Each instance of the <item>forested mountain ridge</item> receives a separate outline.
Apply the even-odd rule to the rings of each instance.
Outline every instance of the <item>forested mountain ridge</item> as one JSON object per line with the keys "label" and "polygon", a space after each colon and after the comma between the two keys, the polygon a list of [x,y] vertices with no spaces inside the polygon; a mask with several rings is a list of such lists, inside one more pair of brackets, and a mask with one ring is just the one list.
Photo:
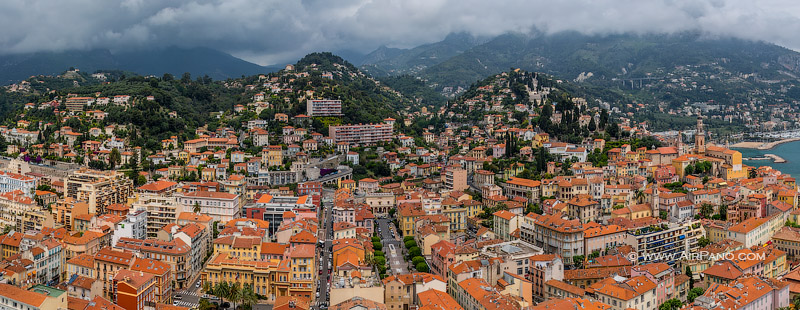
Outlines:
{"label": "forested mountain ridge", "polygon": [[[3,124],[12,128],[22,119],[42,129],[41,143],[51,143],[55,141],[52,137],[53,130],[68,125],[74,132],[87,132],[90,128],[114,125],[124,129],[115,135],[129,140],[129,144],[151,150],[159,150],[161,140],[176,136],[180,142],[197,137],[196,129],[213,132],[220,128],[228,128],[235,131],[243,130],[248,121],[259,119],[267,121],[272,129],[277,130],[288,124],[275,121],[275,114],[284,113],[292,118],[306,113],[306,99],[342,99],[342,117],[314,117],[307,129],[327,134],[327,126],[335,124],[360,123],[378,123],[389,117],[402,120],[404,112],[420,108],[413,97],[408,97],[361,72],[353,65],[330,53],[313,53],[299,60],[293,67],[273,73],[216,81],[208,76],[193,77],[189,72],[179,76],[168,75],[143,77],[130,72],[102,71],[94,75],[79,71],[68,71],[56,76],[37,76],[3,89],[0,94],[5,119]],[[101,119],[84,116],[80,113],[66,111],[65,100],[70,97],[113,98],[117,96],[130,96],[131,100],[124,104],[89,105],[84,110],[98,110],[106,115]],[[235,112],[235,106],[257,106],[259,114],[250,110]]]}
{"label": "forested mountain ridge", "polygon": [[800,98],[800,53],[769,43],[729,38],[716,38],[689,32],[670,35],[642,35],[624,34],[593,36],[570,32],[549,35],[508,33],[473,47],[440,63],[419,71],[413,75],[444,95],[453,99],[481,79],[514,68],[550,74],[557,79],[572,82],[597,99],[606,102],[611,112],[631,114],[636,121],[651,121],[653,131],[690,127],[698,114],[710,115],[709,124],[721,130],[724,135],[741,133],[747,127],[759,130],[791,127],[794,121],[786,116],[785,108],[793,109]]}
{"label": "forested mountain ridge", "polygon": [[382,46],[365,56],[361,63],[361,69],[375,76],[391,75],[414,74],[445,61],[453,57],[462,53],[475,46],[482,43],[485,39],[475,37],[466,33],[454,33],[447,36],[444,40],[434,43],[421,45],[410,49],[404,49],[390,48]]}
{"label": "forested mountain ridge", "polygon": [[[622,34],[599,36],[585,35],[573,32],[564,32],[549,35],[510,33],[498,36],[484,43],[476,45],[443,61],[422,70],[418,75],[442,86],[466,86],[488,75],[499,73],[512,67],[545,72],[561,78],[573,80],[584,74],[591,72],[594,79],[618,79],[652,77],[661,70],[668,70],[676,66],[689,66],[718,61],[729,71],[746,74],[757,74],[763,79],[791,79],[800,73],[800,53],[772,44],[731,38],[712,38],[690,32],[671,35],[644,35]],[[396,59],[388,58],[381,61],[391,63],[403,63]],[[408,66],[396,68],[398,72],[412,69]]]}
{"label": "forested mountain ridge", "polygon": [[164,49],[142,50],[133,50],[114,53],[102,49],[83,51],[44,52],[24,54],[14,54],[0,56],[0,85],[5,85],[23,80],[31,76],[40,75],[54,75],[64,71],[71,67],[77,68],[83,71],[92,72],[99,70],[124,70],[136,73],[140,75],[161,75],[165,73],[179,75],[185,72],[189,72],[194,75],[208,75],[215,79],[237,78],[242,76],[277,71],[276,67],[266,67],[251,63],[228,54],[210,48],[187,48],[169,47]]}

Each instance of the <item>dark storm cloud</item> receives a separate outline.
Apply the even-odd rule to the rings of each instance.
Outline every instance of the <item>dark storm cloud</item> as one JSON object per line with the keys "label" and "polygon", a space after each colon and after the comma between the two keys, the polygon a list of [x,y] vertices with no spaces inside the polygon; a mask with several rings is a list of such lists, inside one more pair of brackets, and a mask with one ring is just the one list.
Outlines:
{"label": "dark storm cloud", "polygon": [[114,50],[175,45],[187,47],[204,46],[215,48],[263,64],[289,61],[315,50],[353,50],[368,51],[380,45],[408,47],[440,40],[450,32],[467,32],[482,36],[496,35],[511,31],[526,32],[536,29],[549,33],[570,30],[591,34],[631,32],[642,33],[670,33],[689,30],[700,30],[710,35],[729,36],[773,42],[795,49],[800,48],[800,3],[790,0],[754,1],[730,0],[657,0],[651,1],[609,0],[554,1],[532,0],[483,1],[465,0],[278,0],[177,1],[173,0],[89,0],[75,1],[53,0],[29,0],[25,1],[3,1],[0,5],[0,54],[73,49],[106,48]]}

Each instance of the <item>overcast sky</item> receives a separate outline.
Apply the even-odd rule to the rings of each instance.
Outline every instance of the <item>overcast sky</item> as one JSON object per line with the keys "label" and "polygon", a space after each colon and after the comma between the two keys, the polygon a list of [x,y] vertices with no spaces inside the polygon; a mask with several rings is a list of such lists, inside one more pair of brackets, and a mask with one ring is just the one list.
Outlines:
{"label": "overcast sky", "polygon": [[185,47],[204,46],[218,49],[263,65],[291,63],[308,52],[350,49],[366,53],[381,45],[393,47],[408,47],[439,41],[452,32],[467,32],[481,36],[497,35],[511,31],[527,32],[534,28],[550,33],[567,30],[574,30],[590,34],[631,32],[644,33],[671,33],[688,30],[700,30],[711,35],[731,36],[768,41],[800,51],[800,0],[564,0],[335,0],[208,0],[188,1],[166,0],[13,0],[0,2],[0,50],[2,54],[73,49],[108,48],[113,50],[174,45]]}

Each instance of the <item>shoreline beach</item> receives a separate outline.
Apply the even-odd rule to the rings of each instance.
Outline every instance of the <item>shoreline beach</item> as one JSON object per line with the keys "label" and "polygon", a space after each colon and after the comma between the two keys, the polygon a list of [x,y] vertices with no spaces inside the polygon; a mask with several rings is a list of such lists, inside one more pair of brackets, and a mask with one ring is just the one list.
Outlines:
{"label": "shoreline beach", "polygon": [[789,142],[800,141],[800,138],[791,138],[787,139],[784,139],[776,141],[764,143],[760,142],[741,142],[731,145],[732,148],[743,148],[763,150],[768,150],[773,148],[778,145]]}

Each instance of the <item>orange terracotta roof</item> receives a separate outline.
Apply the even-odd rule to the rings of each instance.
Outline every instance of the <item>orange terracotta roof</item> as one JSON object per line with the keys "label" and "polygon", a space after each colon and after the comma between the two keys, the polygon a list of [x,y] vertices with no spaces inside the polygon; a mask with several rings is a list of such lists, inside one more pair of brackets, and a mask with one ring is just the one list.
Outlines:
{"label": "orange terracotta roof", "polygon": [[140,272],[134,272],[130,270],[126,269],[119,269],[116,273],[114,280],[122,283],[126,283],[132,287],[138,290],[142,288],[150,281],[154,278],[154,275],[150,273]]}
{"label": "orange terracotta roof", "polygon": [[289,252],[289,256],[293,258],[304,258],[313,257],[316,255],[315,250],[315,245],[309,244],[300,244],[296,246]]}
{"label": "orange terracotta roof", "polygon": [[158,181],[149,183],[138,187],[139,190],[153,192],[159,192],[165,190],[169,188],[177,185],[177,183],[164,180],[160,180]]}
{"label": "orange terracotta roof", "polygon": [[509,221],[514,218],[515,214],[505,210],[501,210],[494,213],[493,214],[493,215],[504,219]]}
{"label": "orange terracotta roof", "polygon": [[556,288],[578,296],[585,296],[585,290],[581,288],[567,283],[559,280],[552,279],[545,282],[545,285],[554,287]]}
{"label": "orange terracotta roof", "polygon": [[11,300],[15,300],[36,307],[41,307],[46,300],[47,299],[47,295],[42,294],[22,289],[15,286],[3,283],[0,283],[0,296],[3,296]]}
{"label": "orange terracotta roof", "polygon": [[542,183],[539,181],[527,179],[514,177],[512,177],[505,183],[509,184],[526,187],[539,187]]}
{"label": "orange terracotta roof", "polygon": [[83,310],[124,310],[126,309],[100,296],[97,296],[92,299],[87,308]]}
{"label": "orange terracotta roof", "polygon": [[71,264],[81,266],[87,268],[93,269],[94,267],[94,258],[91,254],[84,253],[74,257],[67,261],[67,264]]}
{"label": "orange terracotta roof", "polygon": [[162,261],[144,258],[136,258],[130,266],[130,271],[139,271],[148,273],[160,276],[169,273],[171,269],[170,265]]}
{"label": "orange terracotta roof", "polygon": [[744,274],[733,264],[729,261],[720,261],[714,265],[705,269],[702,273],[708,276],[712,276],[729,280],[733,280],[738,278]]}

